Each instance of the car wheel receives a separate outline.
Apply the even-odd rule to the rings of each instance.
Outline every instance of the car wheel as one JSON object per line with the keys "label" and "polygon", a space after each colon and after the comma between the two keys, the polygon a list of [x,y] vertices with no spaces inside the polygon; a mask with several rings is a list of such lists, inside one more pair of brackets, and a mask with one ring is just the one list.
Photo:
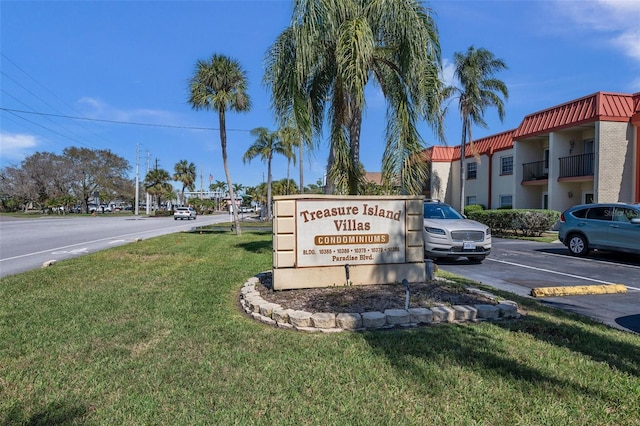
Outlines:
{"label": "car wheel", "polygon": [[177,220],[179,218],[175,217],[174,216],[174,220]]}
{"label": "car wheel", "polygon": [[572,234],[569,238],[567,247],[572,254],[578,256],[584,256],[588,254],[589,250],[587,241],[585,237],[579,234]]}

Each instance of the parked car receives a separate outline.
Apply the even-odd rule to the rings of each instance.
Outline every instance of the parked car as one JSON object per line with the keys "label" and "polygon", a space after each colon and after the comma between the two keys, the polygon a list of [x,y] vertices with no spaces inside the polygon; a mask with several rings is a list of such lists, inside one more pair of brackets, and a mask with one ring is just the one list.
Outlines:
{"label": "parked car", "polygon": [[437,201],[424,201],[423,217],[424,225],[424,245],[425,257],[437,259],[442,258],[450,258],[467,257],[471,263],[481,263],[490,252],[492,241],[490,228],[482,223],[467,219],[450,205]]}
{"label": "parked car", "polygon": [[179,207],[174,210],[174,220],[180,219],[183,220],[185,219],[190,220],[193,218],[195,220],[197,215],[196,210],[191,207]]}
{"label": "parked car", "polygon": [[568,209],[561,214],[558,235],[559,240],[566,245],[572,254],[578,256],[586,256],[592,249],[640,254],[640,204],[610,203],[590,204],[578,205]]}

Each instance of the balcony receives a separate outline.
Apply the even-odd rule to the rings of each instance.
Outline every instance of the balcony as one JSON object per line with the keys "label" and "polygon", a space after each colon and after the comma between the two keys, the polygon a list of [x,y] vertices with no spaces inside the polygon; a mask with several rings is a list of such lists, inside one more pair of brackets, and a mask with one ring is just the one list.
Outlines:
{"label": "balcony", "polygon": [[546,161],[536,161],[538,162],[524,163],[523,166],[523,182],[542,181],[548,179],[548,167],[546,167]]}
{"label": "balcony", "polygon": [[594,153],[588,153],[590,154],[585,154],[565,157],[559,158],[560,163],[559,176],[560,179],[565,178],[573,178],[589,176],[594,176]]}

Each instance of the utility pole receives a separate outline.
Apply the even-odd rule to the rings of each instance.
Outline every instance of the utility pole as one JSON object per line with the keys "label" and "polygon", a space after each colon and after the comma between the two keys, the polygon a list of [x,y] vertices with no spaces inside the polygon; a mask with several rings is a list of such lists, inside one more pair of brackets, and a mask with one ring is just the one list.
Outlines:
{"label": "utility pole", "polygon": [[139,216],[139,143],[137,143],[136,146],[136,169],[135,190],[135,216]]}
{"label": "utility pole", "polygon": [[[150,195],[147,190],[146,195],[146,214],[149,215],[150,213]],[[147,150],[147,176],[149,172],[150,162],[150,152],[151,151]]]}

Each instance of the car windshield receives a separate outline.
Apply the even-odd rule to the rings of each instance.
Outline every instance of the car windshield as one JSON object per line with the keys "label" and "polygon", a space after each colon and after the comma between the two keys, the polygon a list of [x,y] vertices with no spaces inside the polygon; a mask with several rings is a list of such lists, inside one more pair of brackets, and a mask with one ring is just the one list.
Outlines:
{"label": "car windshield", "polygon": [[425,203],[424,208],[423,217],[426,219],[465,219],[462,215],[450,206],[443,204],[431,204]]}

